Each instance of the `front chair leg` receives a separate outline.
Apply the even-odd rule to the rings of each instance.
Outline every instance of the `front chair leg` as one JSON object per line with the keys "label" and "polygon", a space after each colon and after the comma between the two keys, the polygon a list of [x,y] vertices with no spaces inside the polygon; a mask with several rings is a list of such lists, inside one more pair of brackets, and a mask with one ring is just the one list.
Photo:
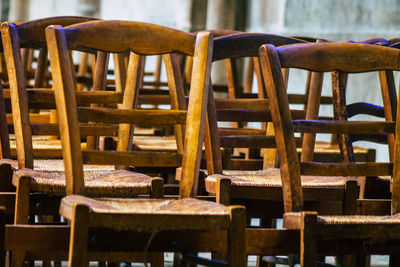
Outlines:
{"label": "front chair leg", "polygon": [[231,226],[229,230],[228,237],[228,247],[230,266],[233,267],[237,267],[246,266],[247,262],[246,245],[246,217],[245,210],[243,206],[232,206],[228,207],[230,215],[231,221]]}
{"label": "front chair leg", "polygon": [[[30,205],[30,190],[31,178],[28,176],[22,176],[18,178],[16,194],[15,208],[14,221],[15,224],[28,224]],[[24,251],[13,251],[12,256],[12,266],[18,267],[23,265],[25,260],[26,252]]]}
{"label": "front chair leg", "polygon": [[89,217],[89,208],[85,205],[77,204],[73,210],[73,214],[71,222],[70,238],[69,251],[69,267],[87,267],[87,241],[88,237]]}
{"label": "front chair leg", "polygon": [[164,198],[164,181],[162,178],[158,177],[153,177],[155,178],[151,178],[151,188],[150,197],[153,198]]}
{"label": "front chair leg", "polygon": [[317,243],[315,237],[315,230],[317,222],[317,212],[302,212],[301,216],[302,222],[300,232],[300,260],[301,266],[305,266],[309,267],[316,266],[317,255]]}
{"label": "front chair leg", "polygon": [[231,201],[231,180],[227,178],[219,178],[221,179],[217,179],[216,190],[216,202],[225,205],[229,205]]}

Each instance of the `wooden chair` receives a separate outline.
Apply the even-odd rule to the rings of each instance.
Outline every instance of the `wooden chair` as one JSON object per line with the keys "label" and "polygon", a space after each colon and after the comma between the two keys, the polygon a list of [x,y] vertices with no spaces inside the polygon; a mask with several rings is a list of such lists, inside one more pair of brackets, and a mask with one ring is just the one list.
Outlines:
{"label": "wooden chair", "polygon": [[[234,59],[225,59],[226,70],[229,90],[229,99],[244,98],[258,98],[262,99],[267,98],[265,87],[264,88],[258,57],[253,57],[246,61],[246,70],[243,88],[238,84],[238,70]],[[256,149],[249,150],[237,149],[239,153],[234,153],[233,158],[227,161],[230,165],[226,166],[235,170],[259,170],[265,168],[277,166],[276,153],[270,149],[264,149],[260,151]],[[298,153],[304,157],[309,157],[312,155],[317,161],[326,162],[340,162],[342,159],[340,153],[340,149],[334,137],[331,142],[313,141],[312,145],[308,144],[310,136],[307,136],[304,145],[305,153],[302,153],[302,147],[298,148]],[[288,94],[290,104],[301,105],[307,110],[307,104],[309,97],[315,90],[320,91],[323,81],[323,77],[317,74],[308,72],[305,87],[304,93],[292,93]],[[357,161],[375,161],[375,149],[366,149],[359,147],[354,147],[354,155]],[[332,96],[324,96],[319,99],[323,105],[332,105]],[[309,42],[319,42],[324,40],[306,37],[294,38]],[[256,78],[258,92],[254,93],[251,90],[254,75]],[[262,126],[272,135],[273,131],[272,123]],[[371,39],[364,42],[371,43],[383,42],[383,39]],[[289,76],[289,69],[282,71],[284,72],[286,84]],[[308,110],[308,116],[318,116],[318,109],[312,113]],[[316,144],[313,152],[307,150],[307,147],[314,147],[314,143]],[[310,88],[312,83],[315,85],[312,90]],[[237,122],[232,124],[237,127]]]}
{"label": "wooden chair", "polygon": [[[221,129],[217,130],[216,121],[256,121],[266,122],[271,119],[269,111],[270,105],[269,100],[263,99],[237,99],[233,110],[230,102],[225,105],[231,109],[220,109],[210,106],[208,112],[210,123],[210,142],[205,149],[209,148],[208,167],[209,176],[204,180],[207,192],[217,196],[217,200],[221,201],[226,204],[233,203],[239,203],[247,205],[247,218],[262,218],[267,226],[272,218],[280,218],[283,214],[282,187],[279,168],[269,168],[261,171],[237,172],[222,171],[221,155],[219,147],[228,147],[275,148],[274,136],[267,136],[265,130],[243,129]],[[307,205],[311,208],[322,210],[328,214],[353,213],[357,190],[357,186],[355,180],[342,177],[332,177],[322,180],[314,176],[303,177],[303,182],[307,188],[305,192]],[[261,43],[274,43],[278,44],[301,43],[299,40],[275,35],[249,34],[240,34],[215,39],[213,59],[217,60],[230,57],[247,56],[255,57],[258,53],[258,48]],[[296,110],[293,114],[297,118],[305,118],[305,112]],[[301,140],[296,140],[298,146],[301,146]],[[270,207],[265,209],[260,207]]]}
{"label": "wooden chair", "polygon": [[[393,230],[398,226],[395,217],[365,216],[320,216],[315,212],[303,212],[306,190],[300,179],[301,174],[316,175],[344,175],[349,176],[386,175],[393,176],[392,205],[392,213],[396,214],[396,171],[397,161],[396,146],[392,163],[357,163],[351,162],[324,164],[312,162],[300,162],[295,155],[296,147],[294,135],[294,131],[313,133],[322,132],[326,133],[331,132],[340,135],[354,134],[363,135],[374,133],[379,134],[387,134],[387,139],[395,133],[396,126],[391,116],[384,121],[347,121],[346,110],[340,109],[344,103],[347,73],[359,72],[399,70],[399,51],[394,49],[364,44],[330,43],[310,44],[278,48],[271,45],[265,45],[260,48],[260,57],[264,80],[271,80],[266,86],[271,108],[271,112],[276,132],[279,159],[281,163],[281,173],[285,209],[284,226],[288,229],[300,230],[301,243],[300,248],[302,266],[316,266],[317,240],[349,240],[375,238],[383,241],[397,236]],[[298,68],[321,72],[333,72],[333,86],[335,110],[335,121],[292,120],[290,113],[288,102],[281,71],[281,68]],[[334,246],[330,251],[334,254],[370,254],[374,249],[364,243],[364,250],[352,242],[352,246],[347,253],[338,246]],[[387,93],[382,93],[385,111],[396,109],[387,98]],[[384,210],[372,210],[362,211],[369,214],[383,214]],[[351,151],[351,147],[346,147],[347,151]]]}
{"label": "wooden chair", "polygon": [[[60,134],[56,123],[30,124],[29,112],[30,108],[55,109],[54,92],[50,89],[33,89],[27,90],[19,51],[21,46],[32,47],[36,45],[47,51],[44,32],[46,27],[53,24],[62,25],[70,25],[76,23],[89,21],[94,19],[81,17],[54,17],[25,23],[17,25],[6,23],[2,24],[2,35],[7,64],[9,70],[10,88],[13,107],[14,125],[18,147],[18,170],[14,172],[12,181],[17,190],[16,194],[14,224],[25,224],[34,222],[35,215],[58,215],[59,201],[65,194],[64,166],[62,160],[34,160],[33,149],[33,135],[56,135]],[[159,194],[162,187],[162,181],[138,174],[123,171],[119,173],[98,178],[100,176],[114,170],[114,166],[92,166],[85,166],[85,173],[88,185],[93,195],[101,195],[108,194],[122,197],[135,196],[139,194]],[[100,104],[116,104],[122,102],[122,94],[110,92],[78,92],[77,100],[80,104],[87,105],[91,103]],[[84,136],[93,135],[112,136],[118,133],[118,125],[109,125],[97,126],[87,123],[82,125],[81,131]],[[99,65],[95,80],[99,87],[104,86],[104,76]],[[18,265],[25,259],[25,253],[17,253],[13,254],[13,262]],[[116,179],[123,179],[118,184],[120,191],[110,192],[107,188]]]}
{"label": "wooden chair", "polygon": [[[113,21],[98,21],[65,28],[57,27],[49,27],[46,32],[50,54],[50,59],[55,83],[57,108],[59,117],[64,160],[66,166],[67,196],[62,201],[59,213],[71,222],[70,266],[86,266],[87,232],[90,227],[103,227],[117,229],[128,229],[134,231],[148,231],[154,235],[159,231],[170,230],[209,230],[222,229],[229,232],[229,244],[230,266],[245,266],[244,243],[244,210],[240,207],[227,208],[214,203],[200,201],[190,197],[194,191],[199,165],[205,119],[205,109],[207,101],[209,76],[209,68],[211,57],[212,39],[209,33],[199,33],[197,36],[156,25],[135,22]],[[98,158],[92,151],[81,151],[79,133],[78,120],[84,110],[77,112],[68,57],[68,50],[74,48],[89,49],[99,49],[103,51],[123,52],[128,49],[136,53],[131,52],[128,70],[134,72],[139,69],[142,57],[138,55],[178,52],[194,56],[194,66],[186,122],[186,111],[178,110],[121,110],[117,113],[103,109],[94,109],[90,121],[97,121],[100,117],[120,123],[120,133],[119,142],[124,143],[128,134],[121,127],[129,129],[131,123],[140,123],[153,121],[157,124],[173,124],[177,123],[191,125],[186,131],[183,158],[183,168],[180,189],[180,200],[108,199],[92,199],[82,196],[86,191],[83,180],[83,161],[92,161]],[[170,155],[162,154],[119,151],[115,153],[102,151],[103,162],[126,165],[139,161],[151,165],[157,165],[159,161],[171,161]],[[134,107],[134,98],[138,90],[128,95],[125,88],[123,109],[130,109]],[[128,80],[126,88],[137,87],[138,76],[134,75]],[[174,55],[169,55],[169,61],[173,62]],[[102,40],[116,40],[111,43]],[[99,116],[95,120],[96,112]],[[169,251],[166,247],[162,251]]]}

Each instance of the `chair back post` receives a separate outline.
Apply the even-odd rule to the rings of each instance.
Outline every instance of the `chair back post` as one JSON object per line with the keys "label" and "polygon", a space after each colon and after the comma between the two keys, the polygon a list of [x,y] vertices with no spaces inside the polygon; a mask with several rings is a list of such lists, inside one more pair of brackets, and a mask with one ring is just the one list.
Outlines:
{"label": "chair back post", "polygon": [[15,130],[15,136],[17,144],[18,166],[20,168],[33,168],[33,158],[32,135],[30,126],[29,115],[28,100],[26,92],[26,82],[24,68],[20,50],[20,39],[18,33],[17,25],[10,23],[3,23],[1,31],[7,69],[10,86],[10,91],[13,114],[13,122]]}
{"label": "chair back post", "polygon": [[186,123],[187,127],[184,146],[184,150],[181,175],[179,197],[184,198],[192,196],[197,192],[200,163],[205,126],[206,111],[210,78],[210,74],[212,54],[211,52],[213,47],[212,34],[207,32],[198,32],[196,40],[196,46],[194,54],[189,100],[190,99],[188,108],[187,121]]}
{"label": "chair back post", "polygon": [[75,88],[74,86],[69,57],[64,31],[61,27],[49,26],[46,30],[46,36],[48,44],[57,44],[48,47],[49,51],[51,67],[53,75],[53,81],[55,89],[55,95],[57,108],[58,120],[61,125],[69,125],[60,132],[62,147],[62,152],[64,161],[66,182],[66,191],[67,195],[74,194],[84,194],[84,181],[83,162],[81,150],[81,143],[78,124],[78,120],[76,108],[77,107],[74,92]]}
{"label": "chair back post", "polygon": [[[138,93],[141,86],[141,79],[144,69],[144,62],[145,58],[142,56],[131,51],[129,59],[127,73],[132,75],[127,76],[125,89],[124,92],[123,102],[121,108],[124,109],[133,109],[137,108],[139,95]],[[117,147],[117,151],[125,151],[130,150],[131,145],[133,136],[131,124],[121,123],[119,126]]]}
{"label": "chair back post", "polygon": [[0,154],[2,158],[10,159],[11,157],[11,150],[9,136],[9,135],[6,112],[6,108],[3,91],[1,84],[0,85],[0,144],[1,152]]}
{"label": "chair back post", "polygon": [[301,211],[303,207],[303,196],[300,177],[300,167],[298,159],[295,139],[290,110],[289,109],[289,103],[286,92],[286,88],[279,61],[276,49],[273,45],[263,45],[260,49],[260,62],[267,92],[271,114],[273,119],[275,133],[275,137],[278,153],[280,165],[284,206],[285,212]]}
{"label": "chair back post", "polygon": [[[395,140],[394,145],[393,166],[393,170],[392,189],[391,214],[395,214],[400,212],[400,124],[396,123]],[[396,122],[400,122],[400,110],[398,106],[397,107]],[[400,99],[398,99],[398,103],[400,103]],[[400,97],[400,93],[399,96],[397,97]]]}
{"label": "chair back post", "polygon": [[[176,54],[165,54],[162,58],[164,62],[165,66],[169,90],[171,106],[172,110],[173,109],[187,110],[185,99],[185,95],[184,88],[183,79],[179,64],[178,58]],[[177,149],[178,153],[183,153],[183,146],[185,135],[185,125],[174,125],[174,131],[176,139]]]}

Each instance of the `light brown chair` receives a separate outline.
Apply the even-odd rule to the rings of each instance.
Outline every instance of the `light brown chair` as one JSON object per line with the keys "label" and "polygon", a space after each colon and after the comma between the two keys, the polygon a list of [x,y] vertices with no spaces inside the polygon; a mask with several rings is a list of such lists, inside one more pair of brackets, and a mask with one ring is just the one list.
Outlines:
{"label": "light brown chair", "polygon": [[[268,226],[270,219],[279,218],[283,215],[282,188],[279,168],[268,168],[262,171],[236,172],[223,171],[219,147],[228,147],[275,148],[275,139],[273,135],[268,136],[265,130],[243,129],[221,129],[217,130],[216,121],[234,121],[241,122],[250,121],[267,122],[272,119],[269,112],[270,104],[269,100],[263,99],[237,99],[226,103],[225,108],[229,107],[232,109],[220,109],[210,106],[208,114],[210,122],[210,145],[205,147],[210,149],[208,161],[208,176],[205,181],[207,192],[216,195],[218,200],[225,204],[234,203],[246,204],[248,218],[263,218]],[[349,214],[354,213],[357,190],[356,182],[344,177],[331,177],[325,180],[318,179],[318,177],[303,177],[303,182],[307,188],[305,194],[307,204],[329,214]],[[252,34],[241,34],[225,37],[221,37],[214,40],[214,60],[233,57],[246,56],[256,56],[258,52],[258,47],[263,43],[287,44],[292,43],[301,43],[300,40],[274,35]],[[298,110],[291,114],[297,118],[305,118],[305,111]],[[296,140],[298,146],[301,146],[301,140]],[[236,102],[236,106],[232,107],[232,102]],[[268,210],[260,208],[269,206]]]}
{"label": "light brown chair", "polygon": [[[65,186],[63,160],[34,160],[33,135],[59,135],[59,130],[56,123],[30,124],[29,117],[29,108],[55,108],[54,92],[50,89],[27,90],[19,51],[21,47],[38,46],[47,51],[44,32],[46,27],[53,24],[65,25],[94,20],[90,18],[74,17],[55,17],[24,23],[18,25],[5,23],[2,26],[2,36],[5,50],[11,88],[10,88],[13,106],[14,125],[18,147],[18,170],[13,173],[13,184],[17,187],[14,224],[26,224],[34,221],[34,215],[58,215],[59,201],[66,191]],[[153,197],[162,195],[163,182],[159,179],[153,179],[147,176],[131,172],[123,171],[113,174],[108,173],[114,170],[114,166],[93,166],[85,166],[85,173],[90,194],[100,196],[106,195],[124,197],[135,196],[139,194],[152,194]],[[81,104],[115,104],[122,102],[122,92],[104,92],[78,92],[77,101]],[[81,125],[81,131],[84,136],[92,135],[111,136],[118,134],[118,125],[107,124],[98,126],[87,123]],[[99,87],[104,86],[104,74],[98,66],[95,81]],[[18,265],[24,260],[25,253],[13,253],[13,262]],[[112,191],[108,187],[113,183],[119,190]],[[105,53],[99,53],[100,56],[106,57]],[[58,150],[62,148],[59,140]],[[120,182],[115,182],[118,178]],[[103,174],[107,174],[99,178]]]}
{"label": "light brown chair", "polygon": [[[399,50],[370,45],[339,43],[326,43],[322,44],[309,44],[276,48],[270,44],[260,47],[260,55],[264,79],[272,81],[266,85],[271,107],[271,112],[276,132],[276,139],[281,167],[281,175],[283,187],[283,196],[285,208],[284,226],[289,229],[300,230],[300,249],[302,266],[316,266],[317,240],[364,239],[377,237],[383,241],[394,237],[397,224],[395,217],[365,216],[323,216],[313,212],[299,213],[303,210],[306,193],[305,188],[301,183],[300,174],[318,175],[344,175],[348,176],[383,175],[393,176],[392,214],[396,213],[397,208],[396,199],[396,178],[397,155],[395,151],[392,163],[356,163],[352,162],[325,164],[320,164],[313,162],[300,162],[294,152],[296,148],[294,136],[294,131],[313,133],[322,132],[332,132],[336,134],[368,134],[373,133],[380,134],[384,133],[391,137],[395,132],[396,126],[392,118],[388,118],[384,121],[346,121],[346,110],[338,110],[343,104],[345,93],[347,73],[359,72],[399,70]],[[336,108],[336,117],[334,121],[292,120],[281,71],[281,68],[298,68],[321,72],[333,72],[334,101]],[[373,252],[373,248],[364,245],[364,250],[352,243],[352,248],[347,247],[347,253],[337,246],[335,251],[341,254],[368,254]],[[385,210],[371,209],[362,211],[366,214],[382,214]],[[386,98],[387,94],[383,93],[385,109],[394,108]]]}
{"label": "light brown chair", "polygon": [[[214,203],[200,201],[192,198],[198,173],[205,119],[205,109],[207,101],[210,62],[211,58],[212,39],[209,33],[202,33],[195,35],[155,25],[135,22],[115,21],[98,21],[64,28],[58,27],[49,27],[46,32],[50,54],[50,59],[55,83],[57,108],[59,119],[64,161],[66,166],[67,196],[62,201],[59,213],[71,222],[70,266],[86,266],[87,232],[90,227],[103,227],[115,229],[129,229],[133,231],[148,231],[154,235],[159,231],[168,230],[210,230],[223,229],[229,232],[230,266],[245,266],[244,245],[244,210],[240,207],[227,208]],[[186,129],[182,177],[180,188],[180,200],[110,199],[92,199],[83,196],[87,190],[83,181],[83,161],[89,162],[99,158],[93,151],[81,151],[79,134],[78,119],[85,113],[90,116],[91,122],[106,118],[120,123],[120,133],[119,141],[122,145],[129,134],[130,123],[139,124],[152,121],[158,124],[186,124],[191,126]],[[134,101],[137,90],[128,95],[125,88],[123,109],[116,111],[101,109],[83,109],[77,113],[67,48],[98,49],[105,51],[122,52],[128,49],[136,53],[131,52],[128,70],[134,72],[138,69],[143,57],[138,55],[178,52],[194,56],[194,66],[186,122],[186,111],[178,110],[125,110],[135,107]],[[102,152],[104,162],[125,165],[134,165],[137,161],[156,166],[160,161],[171,160],[170,155],[141,152],[120,152]],[[127,88],[136,86],[140,76],[134,75],[127,81]],[[110,43],[103,40],[116,40]],[[121,132],[126,128],[129,132]],[[168,59],[174,59],[173,54]],[[162,251],[168,251],[167,247]]]}

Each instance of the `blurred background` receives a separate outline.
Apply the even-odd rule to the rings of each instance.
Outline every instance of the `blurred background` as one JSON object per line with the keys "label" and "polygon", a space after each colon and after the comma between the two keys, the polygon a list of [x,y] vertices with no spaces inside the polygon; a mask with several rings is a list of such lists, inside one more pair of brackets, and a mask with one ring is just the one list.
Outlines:
{"label": "blurred background", "polygon": [[[298,36],[306,36],[326,39],[332,41],[345,41],[349,40],[360,41],[376,37],[389,38],[400,37],[400,0],[248,0],[80,0],[0,0],[1,21],[21,21],[59,15],[80,15],[97,17],[105,19],[121,19],[142,21],[165,25],[187,31],[196,31],[206,29],[228,29],[252,32],[259,32]],[[360,96],[379,105],[382,101],[380,96],[368,89],[379,86],[378,75],[371,74],[366,78],[361,79],[355,75],[349,76],[348,89],[348,103],[360,100]],[[304,92],[305,76],[291,70],[288,91],[293,92]],[[213,67],[213,83],[225,83],[225,77],[218,67]],[[377,161],[388,161],[387,153],[383,147],[368,145],[377,148]],[[331,95],[330,76],[325,74],[323,95]],[[331,111],[322,109],[321,114],[327,114]],[[319,140],[325,140],[330,137],[319,136]],[[366,146],[362,143],[357,145]]]}

